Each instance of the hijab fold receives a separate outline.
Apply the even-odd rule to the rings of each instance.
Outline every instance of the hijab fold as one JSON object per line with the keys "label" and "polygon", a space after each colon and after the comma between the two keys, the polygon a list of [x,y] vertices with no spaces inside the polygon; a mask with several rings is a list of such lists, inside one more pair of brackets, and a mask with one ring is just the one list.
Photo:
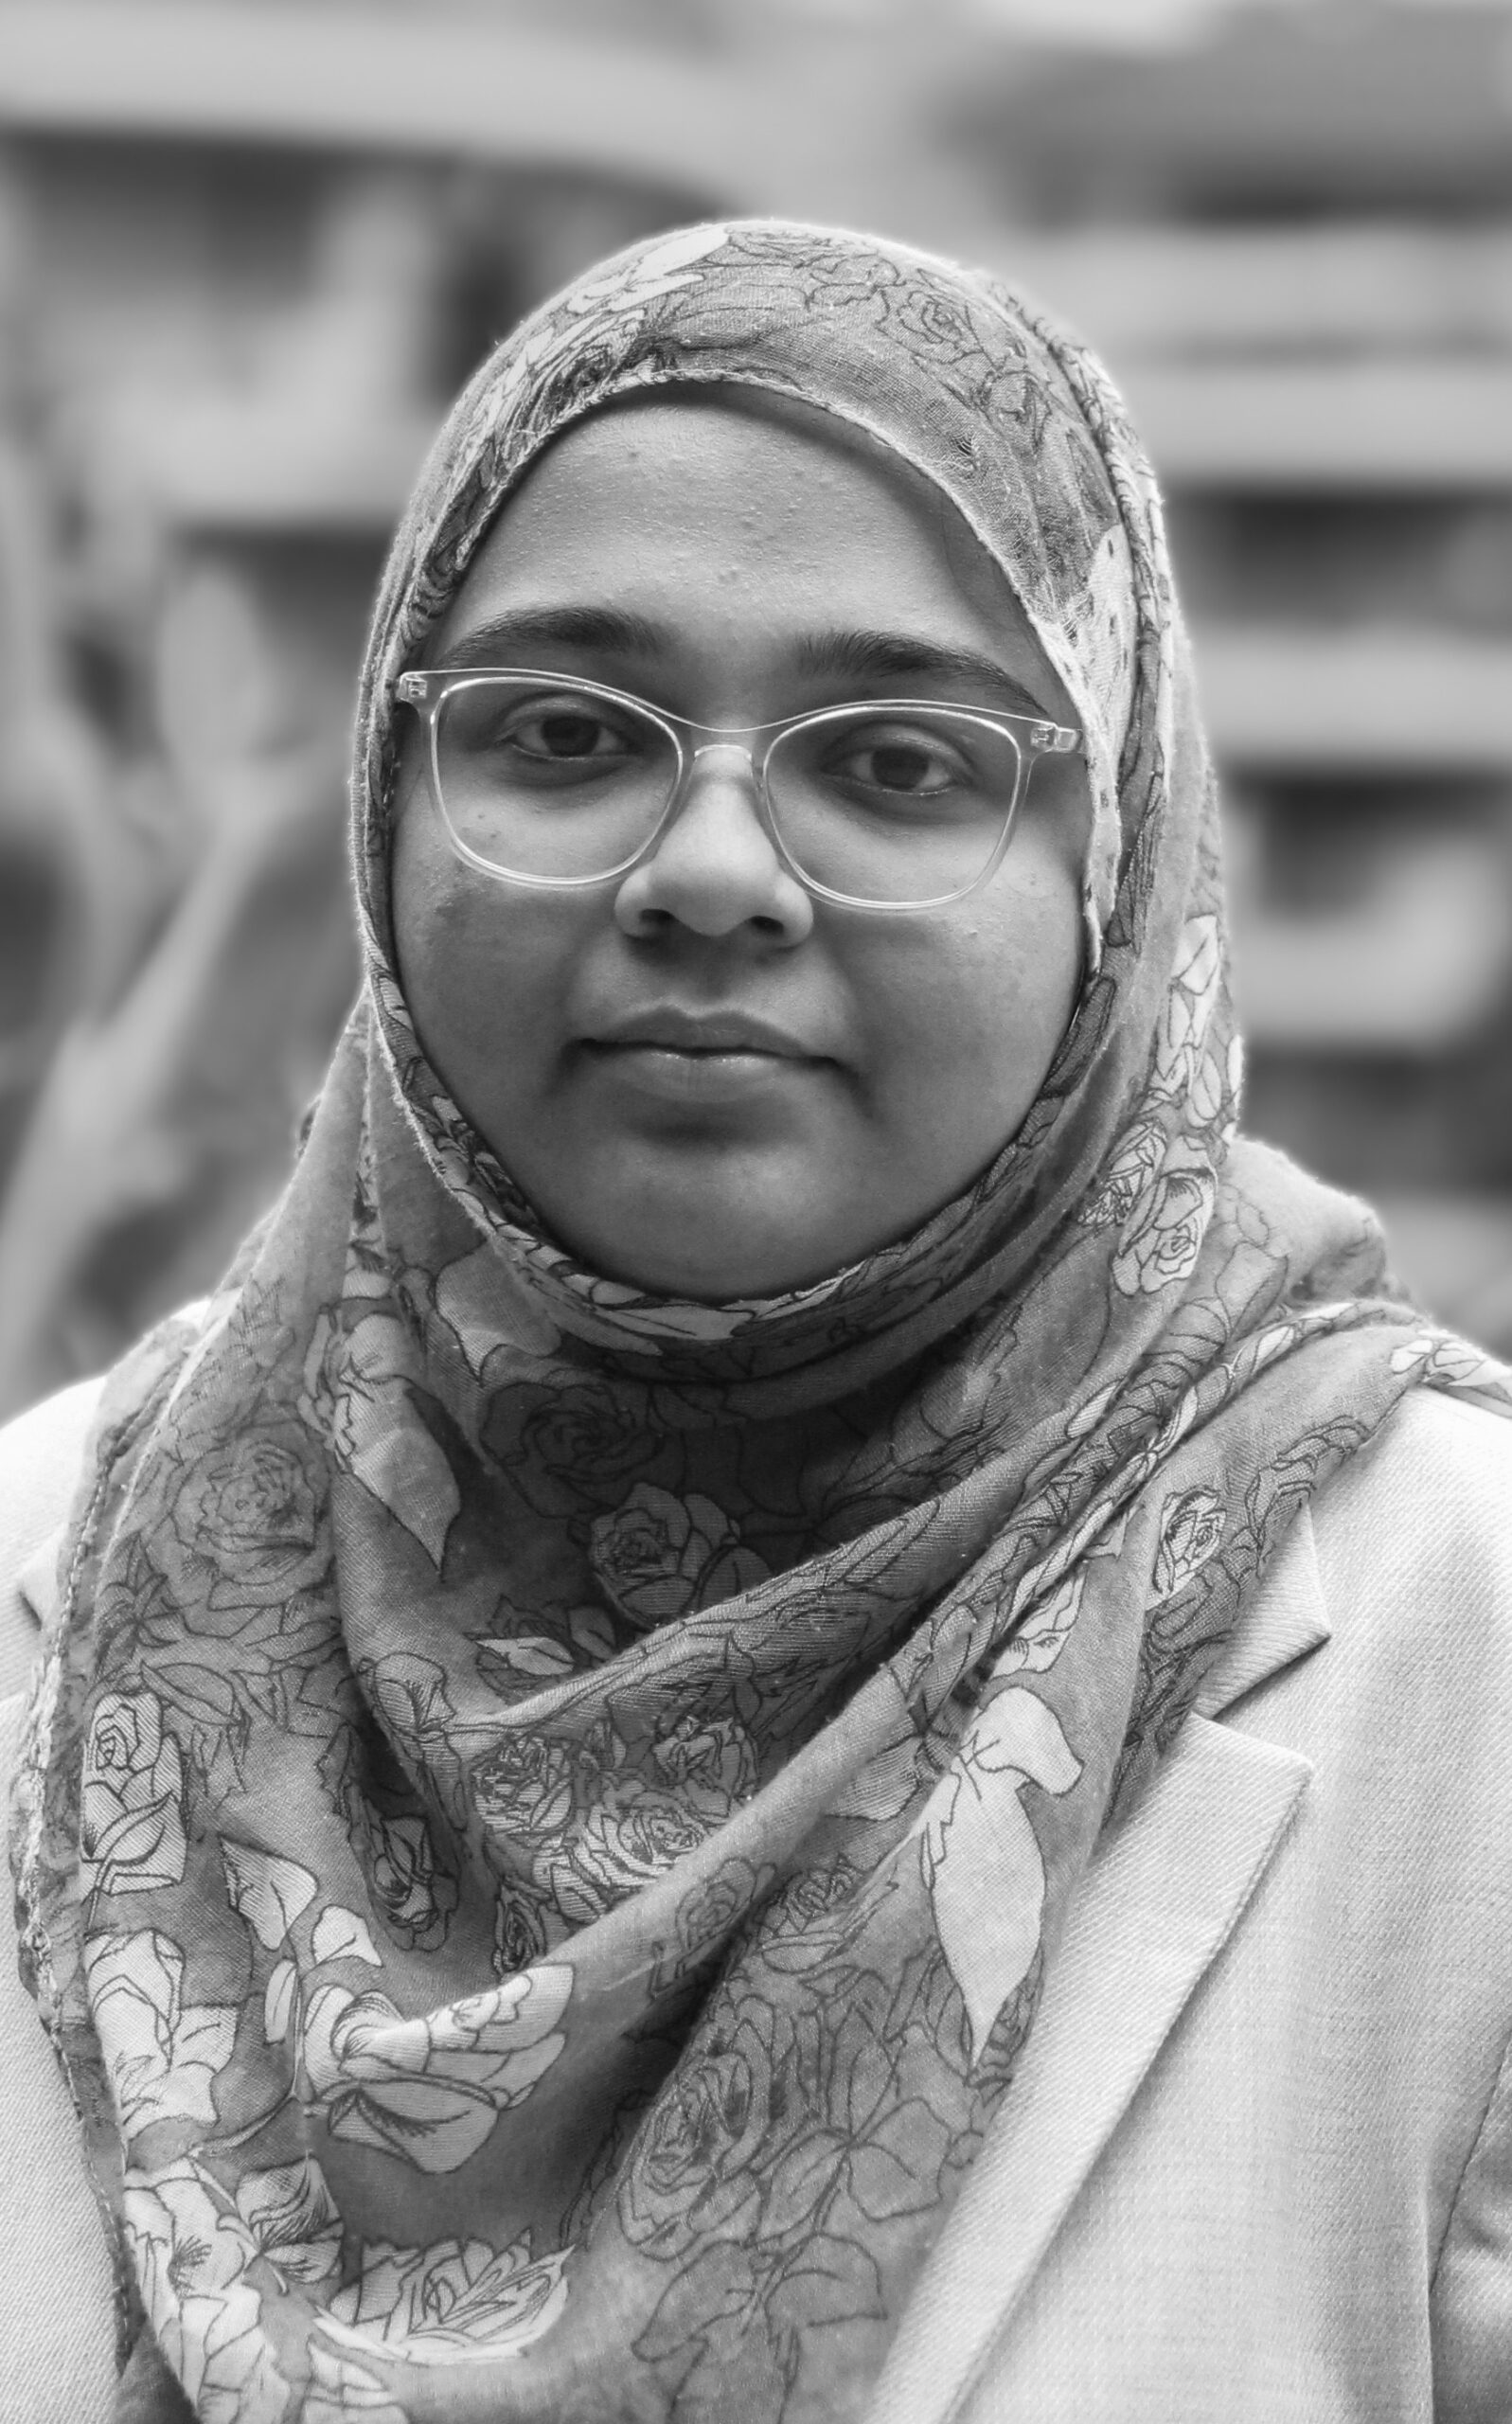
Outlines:
{"label": "hijab fold", "polygon": [[[1239,1070],[1228,996],[1215,800],[1151,475],[1114,395],[1084,350],[992,281],[876,240],[774,223],[732,223],[640,244],[543,307],[480,370],[443,430],[387,566],[362,685],[353,811],[367,976],[288,1189],[204,1313],[162,1328],[112,1378],[63,1558],[62,1605],[30,1718],[13,1836],[27,1972],[74,2093],[124,2285],[123,2417],[349,2424],[839,2424],[861,2415],[922,2262],[1015,2076],[1069,1899],[1097,1838],[1149,1783],[1286,1525],[1412,1386],[1459,1390],[1512,1411],[1506,1378],[1397,1301],[1369,1216],[1236,1133]],[[1087,972],[1074,1021],[1021,1132],[969,1191],[899,1243],[789,1297],[718,1306],[655,1297],[577,1266],[427,1064],[396,976],[388,893],[394,685],[443,615],[501,502],[557,432],[610,400],[709,381],[769,388],[861,427],[937,486],[1005,573],[1078,709],[1094,795]]]}

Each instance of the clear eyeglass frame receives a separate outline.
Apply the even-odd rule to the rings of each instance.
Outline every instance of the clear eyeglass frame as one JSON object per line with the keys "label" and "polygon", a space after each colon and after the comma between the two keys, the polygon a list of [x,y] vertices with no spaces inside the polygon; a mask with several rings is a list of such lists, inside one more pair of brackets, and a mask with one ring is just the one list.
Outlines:
{"label": "clear eyeglass frame", "polygon": [[[944,701],[892,697],[845,702],[750,727],[708,726],[676,715],[631,692],[546,668],[497,667],[406,670],[396,679],[395,701],[417,710],[426,727],[432,795],[452,848],[462,861],[494,882],[549,892],[579,892],[620,882],[653,853],[684,807],[697,759],[713,750],[735,750],[744,755],[762,826],[784,870],[810,896],[847,909],[877,914],[916,914],[950,906],[976,892],[991,879],[1006,853],[1035,759],[1042,756],[1070,754],[1081,745],[1082,734],[1049,719]],[[774,747],[795,731],[851,716],[862,709],[883,714],[908,710],[961,716],[1009,739],[1020,761],[1017,782],[991,855],[969,882],[946,893],[918,900],[869,899],[837,890],[812,876],[792,856],[773,811],[765,771]],[[677,771],[664,810],[636,849],[614,866],[587,876],[545,876],[505,868],[471,848],[456,830],[446,811],[439,762],[438,722],[447,701],[456,690],[504,678],[551,684],[642,715],[664,732],[676,753]]]}

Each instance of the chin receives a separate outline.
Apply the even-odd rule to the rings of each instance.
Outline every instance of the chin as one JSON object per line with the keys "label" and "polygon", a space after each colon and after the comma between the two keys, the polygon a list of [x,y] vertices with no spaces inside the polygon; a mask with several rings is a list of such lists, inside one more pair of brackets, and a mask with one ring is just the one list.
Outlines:
{"label": "chin", "polygon": [[[735,1203],[721,1201],[694,1207],[685,1200],[669,1202],[651,1214],[605,1225],[602,1234],[568,1222],[557,1230],[569,1250],[587,1267],[610,1278],[657,1295],[710,1304],[779,1295],[821,1280],[868,1250],[864,1243],[849,1253],[815,1239],[814,1229],[785,1210],[780,1220],[754,1221],[749,1194]],[[800,1235],[814,1240],[804,1253],[796,1251]]]}

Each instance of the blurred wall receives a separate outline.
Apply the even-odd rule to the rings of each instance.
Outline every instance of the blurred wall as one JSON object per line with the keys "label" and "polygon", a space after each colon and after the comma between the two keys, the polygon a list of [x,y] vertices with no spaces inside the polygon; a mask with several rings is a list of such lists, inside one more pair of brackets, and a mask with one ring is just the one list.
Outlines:
{"label": "blurred wall", "polygon": [[355,977],[342,855],[343,770],[352,676],[383,542],[428,434],[458,379],[520,312],[580,265],[635,235],[720,207],[835,216],[961,251],[1025,279],[1103,347],[1128,388],[1161,467],[1228,801],[1241,1000],[1252,1043],[1250,1124],[1386,1204],[1404,1268],[1436,1309],[1512,1346],[1512,18],[1505,9],[1396,0],[1155,1],[741,7],[729,0],[539,8],[473,0],[0,0],[0,1409],[108,1360],[154,1314],[206,1286],[276,1185]]}

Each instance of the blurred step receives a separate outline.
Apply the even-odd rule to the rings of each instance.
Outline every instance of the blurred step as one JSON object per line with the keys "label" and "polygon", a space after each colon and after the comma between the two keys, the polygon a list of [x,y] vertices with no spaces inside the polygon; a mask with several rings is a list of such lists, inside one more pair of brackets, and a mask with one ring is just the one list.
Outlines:
{"label": "blurred step", "polygon": [[1231,811],[1226,823],[1237,1007],[1246,1034],[1258,1048],[1431,1060],[1485,1032],[1512,993],[1512,888],[1507,844],[1496,828],[1399,829],[1352,852],[1348,892],[1298,905],[1268,882],[1264,820]]}
{"label": "blurred step", "polygon": [[1239,621],[1250,628],[1358,629],[1475,633],[1512,641],[1512,490],[1497,498],[1395,496],[1238,497],[1211,492],[1173,494],[1168,502],[1168,526],[1181,591],[1193,627]]}
{"label": "blurred step", "polygon": [[511,16],[507,24],[416,10],[302,7],[286,0],[0,0],[0,125],[44,131],[294,143],[348,152],[458,152],[626,170],[665,185],[669,175],[720,193],[735,157],[771,148],[770,92],[758,80],[738,78],[689,47],[652,43],[634,27],[622,36],[596,30],[592,41]]}
{"label": "blurred step", "polygon": [[1334,358],[1363,349],[1409,352],[1425,349],[1512,353],[1512,225],[1495,222],[1450,228],[1347,221],[1291,229],[1204,229],[1155,224],[1136,229],[1105,228],[1091,237],[1028,235],[986,252],[1011,283],[1026,285],[1130,374],[1135,365],[1167,356],[1306,349]]}
{"label": "blurred step", "polygon": [[1046,43],[1041,75],[980,63],[971,98],[961,105],[962,125],[999,147],[1005,183],[1021,200],[1066,218],[1092,208],[1111,222],[1153,210],[1234,221],[1266,212],[1305,216],[1411,207],[1443,215],[1512,201],[1512,147],[1507,146],[1508,22],[1502,5],[1359,5],[1314,3],[1165,10],[1175,39],[1139,54],[1112,31],[1114,20],[1144,12],[1108,6],[1103,50],[1073,57]]}
{"label": "blurred step", "polygon": [[1453,494],[1512,487],[1512,358],[1485,360],[1351,359],[1334,363],[1257,361],[1171,365],[1131,364],[1121,384],[1163,480],[1171,487],[1253,493],[1411,491]]}
{"label": "blurred step", "polygon": [[1362,628],[1344,633],[1212,626],[1194,633],[1201,694],[1214,748],[1230,764],[1259,773],[1474,775],[1512,767],[1512,643],[1467,634]]}

